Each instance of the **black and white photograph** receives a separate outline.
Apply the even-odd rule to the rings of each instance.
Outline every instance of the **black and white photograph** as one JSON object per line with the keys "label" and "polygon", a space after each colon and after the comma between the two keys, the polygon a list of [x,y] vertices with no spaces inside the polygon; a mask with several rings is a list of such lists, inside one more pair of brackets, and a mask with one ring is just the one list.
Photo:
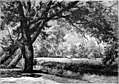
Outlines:
{"label": "black and white photograph", "polygon": [[119,5],[119,0],[0,0],[0,84],[83,84],[118,84],[119,80],[118,74],[119,70],[118,71],[119,56],[118,58],[119,52],[119,22],[118,23],[119,16],[118,12],[119,8],[118,3]]}

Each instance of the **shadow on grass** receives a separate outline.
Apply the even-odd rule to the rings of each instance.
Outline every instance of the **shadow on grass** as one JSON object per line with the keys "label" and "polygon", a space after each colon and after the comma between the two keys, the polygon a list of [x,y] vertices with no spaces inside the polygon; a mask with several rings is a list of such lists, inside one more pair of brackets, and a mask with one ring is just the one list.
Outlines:
{"label": "shadow on grass", "polygon": [[63,71],[66,71],[64,72],[69,71],[76,73],[80,73],[80,75],[82,75],[86,73],[94,74],[98,75],[113,76],[118,76],[118,64],[110,65],[111,66],[99,65],[90,64],[86,64],[80,63],[82,64],[70,63],[66,63],[52,62],[46,62],[40,65],[44,67],[45,68],[41,69],[40,73],[42,70],[42,73],[45,69],[46,72],[44,73],[46,73],[54,74],[54,72],[52,73],[52,71],[54,68],[56,72],[60,72],[55,74],[55,75],[60,75],[58,74],[62,75]]}
{"label": "shadow on grass", "polygon": [[[72,78],[75,79],[79,79],[85,74],[93,74],[97,75],[112,76],[118,76],[118,66],[117,64],[108,66],[101,65],[85,64],[81,63],[83,64],[68,63],[51,62],[50,62],[46,62],[42,64],[39,66],[43,66],[44,67],[40,70],[33,70],[33,72],[29,73],[25,73],[21,71],[0,71],[0,77],[25,77],[23,76],[28,77],[40,77],[43,75],[39,74],[36,73],[41,73],[54,75],[62,77]],[[36,74],[34,74],[35,72]]]}

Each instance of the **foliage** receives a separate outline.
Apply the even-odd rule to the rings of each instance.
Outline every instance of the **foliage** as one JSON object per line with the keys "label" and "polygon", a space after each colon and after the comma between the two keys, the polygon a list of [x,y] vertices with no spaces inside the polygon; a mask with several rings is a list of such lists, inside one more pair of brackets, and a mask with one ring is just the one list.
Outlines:
{"label": "foliage", "polygon": [[[33,34],[36,30],[36,28],[39,29],[39,34],[40,32],[41,34],[40,30],[41,32],[42,30],[36,27],[40,26],[40,24],[41,24],[43,20],[45,20],[43,26],[44,26],[43,29],[48,28],[46,27],[50,27],[47,24],[48,21],[59,17],[59,18],[64,16],[61,14],[65,11],[71,9],[69,8],[74,8],[70,6],[72,6],[73,3],[73,5],[77,3],[77,2],[66,3],[62,2],[53,1],[43,2],[42,1],[38,2],[39,4],[40,5],[36,5],[35,2],[29,2],[31,1],[26,2],[14,1],[10,1],[12,2],[4,3],[4,4],[2,8],[2,12],[4,13],[3,19],[5,20],[2,22],[13,27],[14,27],[18,24],[15,24],[20,22],[20,25],[22,25],[21,22],[23,18],[27,20],[29,22],[28,25],[29,25],[28,28],[30,34]],[[22,32],[22,28],[18,27],[16,28],[18,29],[13,32],[20,33],[22,34],[23,30]],[[22,8],[24,9],[20,9],[20,7]],[[42,34],[44,34],[43,32]],[[33,3],[35,4],[32,4]],[[60,14],[62,15],[59,15]]]}
{"label": "foliage", "polygon": [[14,45],[13,39],[12,41],[10,34],[9,36],[9,34],[7,35],[1,39],[1,40],[0,44],[4,51],[5,52],[10,51],[12,48],[13,50],[12,45]]}
{"label": "foliage", "polygon": [[103,62],[106,66],[107,65],[113,64],[116,60],[115,60],[118,56],[118,47],[117,43],[112,43],[114,44],[108,45],[105,49],[105,59],[104,57]]}
{"label": "foliage", "polygon": [[[76,58],[103,58],[103,54],[101,54],[100,47],[95,45],[95,48],[89,47],[84,46],[86,45],[80,44],[81,45],[71,47],[70,53],[71,51],[72,59],[73,57]],[[86,44],[86,43],[85,42],[85,44]],[[94,44],[93,43],[93,45],[94,45]]]}
{"label": "foliage", "polygon": [[[51,29],[48,30],[50,31],[46,30],[48,35],[49,36],[45,39],[42,39],[42,42],[40,42],[41,44],[41,48],[39,52],[39,54],[42,54],[42,55],[39,56],[44,56],[43,54],[44,53],[47,53],[47,55],[44,55],[47,56],[56,56],[60,55],[61,52],[60,51],[59,45],[63,42],[63,38],[64,34],[63,36],[64,32],[63,34],[63,28],[60,28],[60,26],[56,26],[58,27],[54,27]],[[41,52],[44,51],[46,52]]]}
{"label": "foliage", "polygon": [[80,18],[79,21],[84,24],[82,24],[83,26],[84,29],[85,27],[86,32],[90,33],[97,38],[105,42],[109,42],[110,39],[110,42],[112,38],[112,41],[116,40],[115,32],[114,34],[117,24],[116,26],[117,22],[117,17],[116,12],[118,11],[115,11],[111,8],[108,9],[107,7],[100,2],[92,2],[88,1],[90,2],[86,2],[86,5],[82,6],[82,11],[83,15],[82,13],[80,17],[79,14],[80,16],[79,11],[73,12],[74,14],[72,15],[75,15],[75,19],[78,18]]}
{"label": "foliage", "polygon": [[[100,2],[94,2],[88,1],[90,2],[79,2],[79,4],[75,6],[78,6],[78,9],[77,7],[74,9],[63,12],[64,14],[65,12],[66,16],[60,15],[58,15],[62,18],[64,18],[70,23],[76,23],[79,27],[80,28],[85,28],[87,32],[91,32],[93,35],[101,40],[102,38],[103,42],[105,39],[105,41],[113,38],[113,40],[115,39],[113,31],[116,28],[112,27],[115,26],[117,19],[116,20],[117,16],[116,17],[115,13],[110,7],[109,9]],[[26,12],[26,14],[25,15],[28,20],[29,18],[32,24],[32,21],[39,17],[44,17],[44,18],[40,18],[38,19],[42,19],[40,20],[45,19],[45,17],[45,16],[41,14],[41,16],[39,13],[44,11],[44,12],[48,11],[47,14],[48,12],[46,19],[49,16],[53,13],[53,9],[54,11],[55,12],[59,10],[58,7],[61,8],[64,6],[65,8],[66,6],[64,2],[56,2],[50,1],[46,4],[42,2],[38,3],[40,4],[39,6],[33,5],[29,2],[26,5],[26,6],[30,6],[31,4],[31,7],[28,12],[27,10],[29,9],[27,7],[25,10]],[[15,23],[20,21],[21,20],[19,19],[23,17],[20,17],[20,12],[18,9],[18,7],[15,7],[15,5],[18,6],[19,2],[10,2],[12,3],[5,4],[2,10],[3,10],[5,15],[4,17],[7,24],[8,23],[12,23],[9,25],[14,25],[15,27]],[[53,6],[52,9],[48,10],[48,9],[45,11],[45,8],[47,8],[46,6],[49,6],[50,8],[50,5]],[[24,8],[25,8],[25,4],[24,1],[22,4]],[[58,19],[56,14],[56,17],[51,19]],[[42,11],[40,8],[40,5],[42,7]],[[8,19],[7,22],[5,19]],[[55,5],[56,7],[56,8],[54,7]],[[47,24],[46,26],[48,27]],[[72,3],[73,5],[73,2]],[[70,6],[70,3],[69,4]],[[81,23],[78,23],[79,22]]]}

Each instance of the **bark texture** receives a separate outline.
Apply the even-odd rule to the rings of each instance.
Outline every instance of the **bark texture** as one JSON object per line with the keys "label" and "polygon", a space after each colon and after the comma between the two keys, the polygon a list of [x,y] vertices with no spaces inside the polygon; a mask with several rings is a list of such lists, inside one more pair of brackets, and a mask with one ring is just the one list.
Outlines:
{"label": "bark texture", "polygon": [[33,48],[32,44],[28,44],[30,45],[25,45],[22,50],[22,52],[24,59],[24,69],[23,67],[24,70],[22,71],[27,72],[32,72],[33,70]]}

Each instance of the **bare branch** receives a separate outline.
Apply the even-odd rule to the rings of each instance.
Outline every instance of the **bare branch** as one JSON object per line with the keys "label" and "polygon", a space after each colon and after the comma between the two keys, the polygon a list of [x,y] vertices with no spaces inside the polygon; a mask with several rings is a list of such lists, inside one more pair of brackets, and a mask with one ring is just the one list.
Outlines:
{"label": "bare branch", "polygon": [[8,27],[7,28],[9,35],[11,41],[14,42],[14,39],[13,41],[12,36]]}

